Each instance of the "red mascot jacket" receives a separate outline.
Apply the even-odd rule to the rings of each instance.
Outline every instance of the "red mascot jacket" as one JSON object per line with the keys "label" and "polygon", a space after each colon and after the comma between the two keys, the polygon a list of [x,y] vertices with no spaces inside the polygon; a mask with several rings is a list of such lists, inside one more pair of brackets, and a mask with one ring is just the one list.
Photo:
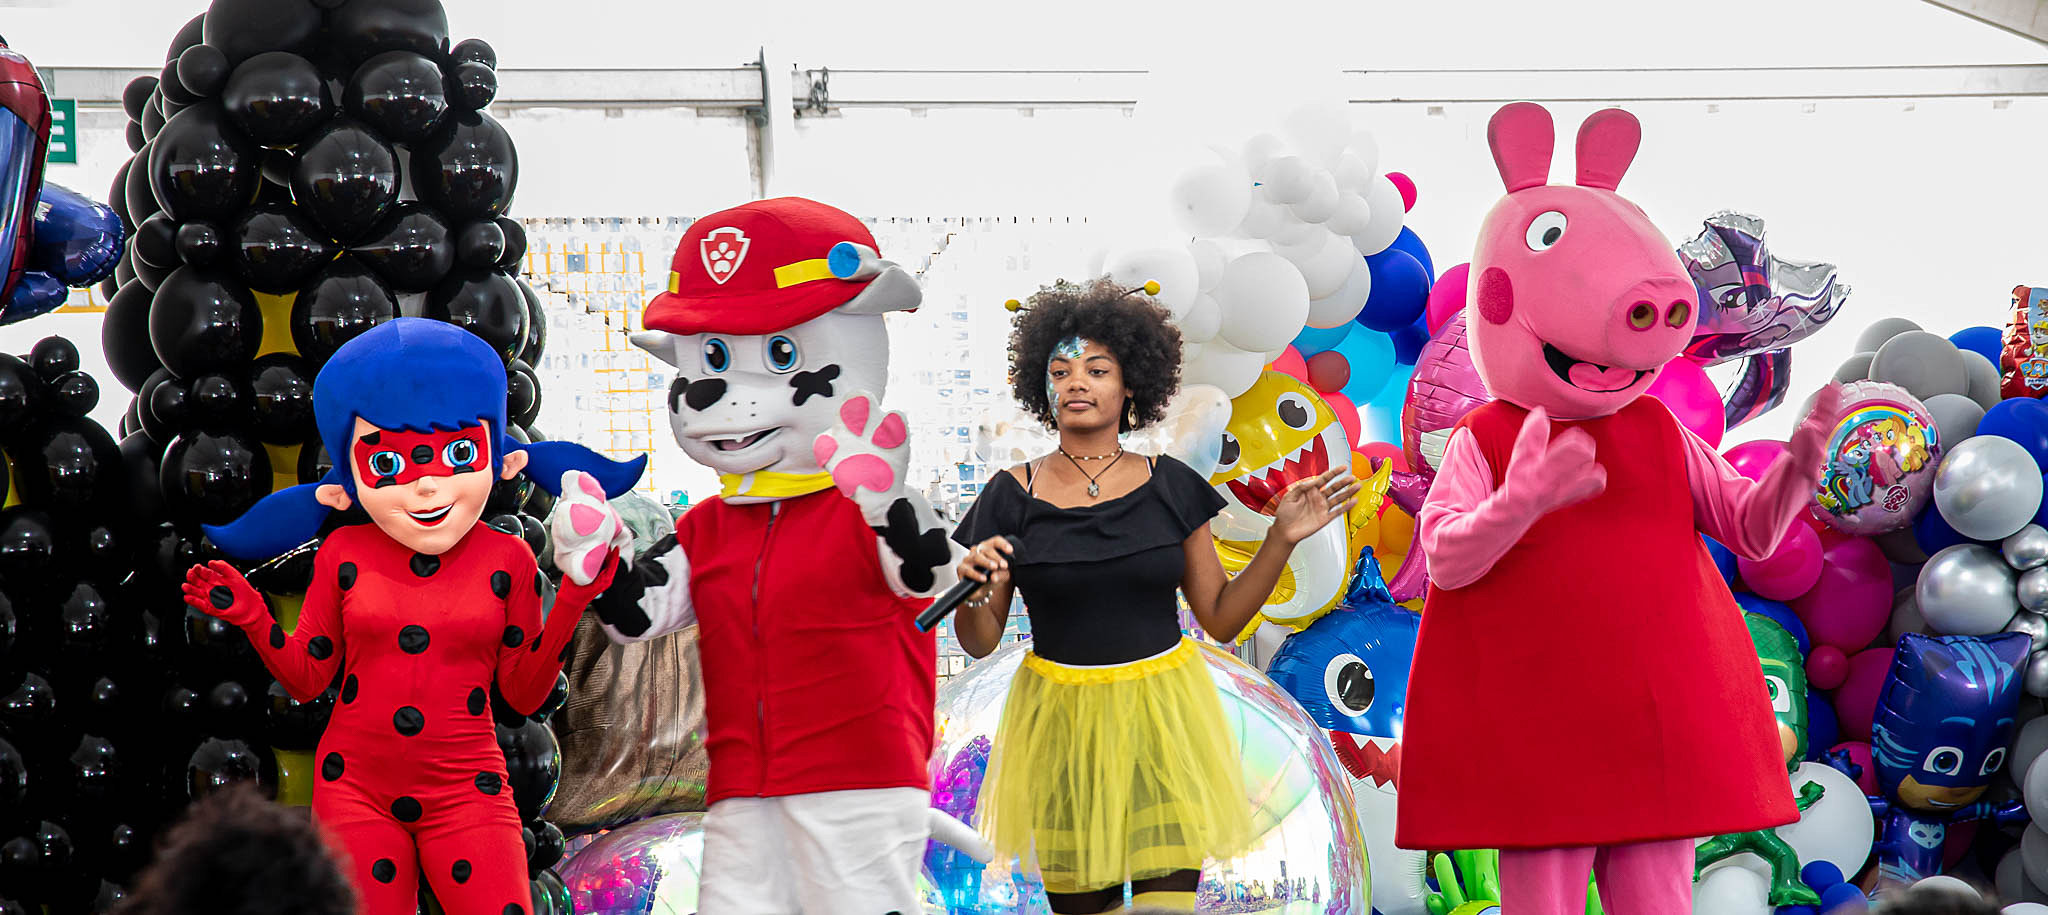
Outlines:
{"label": "red mascot jacket", "polygon": [[[1679,427],[1663,405],[1642,397],[1612,416],[1557,424],[1553,436],[1575,427],[1590,433],[1609,480],[1603,494],[1541,517],[1482,579],[1459,589],[1431,589],[1424,610],[1407,698],[1396,844],[1403,848],[1434,850],[1595,846],[1735,833],[1787,824],[1797,818],[1768,701],[1759,688],[1763,674],[1740,612],[1696,532]],[[1462,419],[1501,486],[1526,411],[1496,400]]]}
{"label": "red mascot jacket", "polygon": [[912,621],[930,600],[899,598],[884,581],[874,533],[851,500],[832,490],[767,503],[734,505],[715,497],[686,512],[677,522],[678,543],[688,557],[704,679],[710,767],[707,804],[731,797],[767,797],[840,790],[906,787],[928,789],[935,693],[936,639],[932,633],[918,633]]}

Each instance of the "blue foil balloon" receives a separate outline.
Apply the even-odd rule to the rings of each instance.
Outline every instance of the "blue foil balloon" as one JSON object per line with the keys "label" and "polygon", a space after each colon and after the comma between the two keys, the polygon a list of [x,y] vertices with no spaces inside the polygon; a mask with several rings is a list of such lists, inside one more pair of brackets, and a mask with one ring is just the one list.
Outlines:
{"label": "blue foil balloon", "polygon": [[63,285],[74,287],[90,286],[112,275],[121,255],[125,232],[121,218],[110,207],[54,183],[45,183],[42,188],[32,236],[31,268],[51,275]]}

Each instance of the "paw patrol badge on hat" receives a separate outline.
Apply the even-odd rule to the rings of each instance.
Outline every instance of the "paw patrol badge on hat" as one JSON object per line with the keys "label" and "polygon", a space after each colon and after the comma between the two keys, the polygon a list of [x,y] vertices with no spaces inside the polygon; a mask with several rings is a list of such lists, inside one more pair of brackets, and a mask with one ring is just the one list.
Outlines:
{"label": "paw patrol badge on hat", "polygon": [[864,224],[842,210],[804,198],[786,197],[746,203],[694,221],[675,251],[667,290],[650,301],[642,322],[647,329],[685,335],[698,333],[759,334],[792,327],[834,310],[858,296],[890,265],[879,257],[876,240]]}

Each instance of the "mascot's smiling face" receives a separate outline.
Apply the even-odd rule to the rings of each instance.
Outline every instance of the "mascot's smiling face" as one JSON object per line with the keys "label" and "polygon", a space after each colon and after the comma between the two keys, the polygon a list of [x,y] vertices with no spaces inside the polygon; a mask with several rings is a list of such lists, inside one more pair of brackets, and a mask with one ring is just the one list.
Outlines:
{"label": "mascot's smiling face", "polygon": [[835,427],[840,404],[857,391],[881,398],[887,381],[888,339],[882,316],[833,312],[778,332],[759,335],[722,334],[664,335],[669,346],[653,350],[678,370],[666,396],[670,422],[680,447],[694,460],[722,474],[741,475],[765,471],[804,474],[822,471],[814,455],[813,439]]}

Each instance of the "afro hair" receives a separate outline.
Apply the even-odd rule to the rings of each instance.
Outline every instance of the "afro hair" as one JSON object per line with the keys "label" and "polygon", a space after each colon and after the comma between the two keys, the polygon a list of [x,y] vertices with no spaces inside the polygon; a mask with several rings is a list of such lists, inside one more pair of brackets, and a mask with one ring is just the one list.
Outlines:
{"label": "afro hair", "polygon": [[235,784],[193,805],[186,819],[168,833],[156,859],[116,912],[122,915],[350,915],[357,911],[354,893],[346,876],[305,811],[269,802],[248,786]]}
{"label": "afro hair", "polygon": [[1168,312],[1140,290],[1119,285],[1104,276],[1084,286],[1061,281],[1040,290],[1015,317],[1009,341],[1010,373],[1014,396],[1027,412],[1049,428],[1056,428],[1056,414],[1047,392],[1046,368],[1057,343],[1076,336],[1102,345],[1114,354],[1130,394],[1128,411],[1121,425],[1126,432],[1160,421],[1179,386],[1181,369],[1181,337]]}

